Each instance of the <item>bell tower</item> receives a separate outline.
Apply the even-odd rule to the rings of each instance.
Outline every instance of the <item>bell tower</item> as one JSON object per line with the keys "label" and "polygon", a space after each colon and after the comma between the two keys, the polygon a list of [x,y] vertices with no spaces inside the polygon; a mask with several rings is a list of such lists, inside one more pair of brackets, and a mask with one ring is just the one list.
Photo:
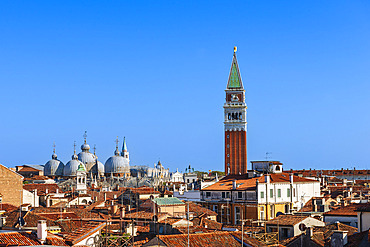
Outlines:
{"label": "bell tower", "polygon": [[247,108],[245,101],[245,92],[239,70],[236,54],[237,47],[234,48],[233,58],[228,81],[226,91],[226,101],[224,105],[224,119],[225,141],[225,174],[247,174],[247,122],[246,120]]}

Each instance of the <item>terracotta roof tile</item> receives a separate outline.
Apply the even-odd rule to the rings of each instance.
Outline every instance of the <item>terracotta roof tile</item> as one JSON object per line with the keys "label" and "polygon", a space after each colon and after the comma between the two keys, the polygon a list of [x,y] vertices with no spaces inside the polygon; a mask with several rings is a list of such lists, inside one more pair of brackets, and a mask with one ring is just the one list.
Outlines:
{"label": "terracotta roof tile", "polygon": [[[240,244],[231,233],[227,232],[215,232],[211,233],[189,234],[190,246],[193,247],[203,246],[204,247],[221,247],[225,246],[225,242],[230,247],[239,247]],[[175,247],[183,247],[187,246],[187,234],[179,234],[175,235],[159,235],[158,238],[168,246]]]}
{"label": "terracotta roof tile", "polygon": [[324,212],[324,216],[357,216],[357,212],[355,212],[356,209],[366,205],[367,204],[352,204],[332,210],[325,213]]}
{"label": "terracotta roof tile", "polygon": [[291,215],[278,215],[280,216],[276,217],[273,219],[266,222],[267,225],[282,225],[291,226],[295,225],[300,222],[309,217],[309,216]]}
{"label": "terracotta roof tile", "polygon": [[[248,178],[244,175],[229,175],[222,179],[218,181],[218,182],[201,190],[206,191],[213,190],[220,191],[225,190],[229,191],[233,189],[233,181],[236,180],[236,184],[237,186],[236,190],[254,190],[256,187],[256,181],[258,180],[259,183],[265,183],[265,175],[260,177]],[[278,173],[276,174],[270,174],[270,183],[290,183],[290,174],[286,173]],[[293,176],[293,182],[298,183],[307,183],[320,182],[315,180],[305,178],[297,176]]]}
{"label": "terracotta roof tile", "polygon": [[63,192],[62,191],[57,184],[24,184],[23,187],[24,189],[32,192],[33,191],[36,189],[37,189],[37,195],[42,195],[46,194],[46,190],[48,190],[48,193],[56,193],[57,189],[59,192]]}
{"label": "terracotta roof tile", "polygon": [[186,202],[184,203],[189,204],[189,212],[191,212],[195,215],[193,216],[200,216],[202,214],[207,214],[209,216],[215,216],[219,215],[215,212],[211,210],[201,206],[198,204],[194,202]]}

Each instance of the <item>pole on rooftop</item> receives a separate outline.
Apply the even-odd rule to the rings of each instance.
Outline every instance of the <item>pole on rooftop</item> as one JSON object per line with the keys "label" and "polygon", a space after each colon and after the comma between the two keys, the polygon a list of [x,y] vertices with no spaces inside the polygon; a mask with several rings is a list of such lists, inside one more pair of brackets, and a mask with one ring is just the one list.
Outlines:
{"label": "pole on rooftop", "polygon": [[187,242],[187,246],[189,247],[190,245],[189,230],[189,200],[187,203],[187,229],[188,227],[187,231],[188,229]]}

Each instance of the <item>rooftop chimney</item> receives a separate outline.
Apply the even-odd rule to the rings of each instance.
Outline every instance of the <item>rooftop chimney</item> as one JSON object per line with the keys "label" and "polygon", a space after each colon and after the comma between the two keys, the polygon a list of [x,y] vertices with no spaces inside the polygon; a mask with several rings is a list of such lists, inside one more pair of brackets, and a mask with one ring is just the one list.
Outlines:
{"label": "rooftop chimney", "polygon": [[37,237],[39,241],[43,244],[46,240],[47,234],[47,227],[46,220],[39,220],[37,226]]}
{"label": "rooftop chimney", "polygon": [[237,188],[236,184],[236,180],[234,179],[232,183],[233,190],[235,190]]}
{"label": "rooftop chimney", "polygon": [[313,236],[313,228],[311,227],[307,227],[306,232],[306,236],[310,238],[314,237]]}
{"label": "rooftop chimney", "polygon": [[270,183],[270,174],[266,174],[265,177],[265,183]]}
{"label": "rooftop chimney", "polygon": [[294,178],[293,180],[294,177],[293,174],[289,174],[290,183],[293,183]]}
{"label": "rooftop chimney", "polygon": [[331,246],[336,246],[341,247],[347,244],[347,237],[348,231],[333,230],[333,233],[330,240],[331,244]]}

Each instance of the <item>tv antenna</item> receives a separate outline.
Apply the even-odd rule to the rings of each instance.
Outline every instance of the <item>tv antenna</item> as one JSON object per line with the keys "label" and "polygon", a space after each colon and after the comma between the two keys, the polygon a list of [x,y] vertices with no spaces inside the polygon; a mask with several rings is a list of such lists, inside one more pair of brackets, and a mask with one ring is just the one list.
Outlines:
{"label": "tv antenna", "polygon": [[266,152],[265,154],[266,156],[265,157],[266,161],[272,158],[271,157],[272,152]]}

